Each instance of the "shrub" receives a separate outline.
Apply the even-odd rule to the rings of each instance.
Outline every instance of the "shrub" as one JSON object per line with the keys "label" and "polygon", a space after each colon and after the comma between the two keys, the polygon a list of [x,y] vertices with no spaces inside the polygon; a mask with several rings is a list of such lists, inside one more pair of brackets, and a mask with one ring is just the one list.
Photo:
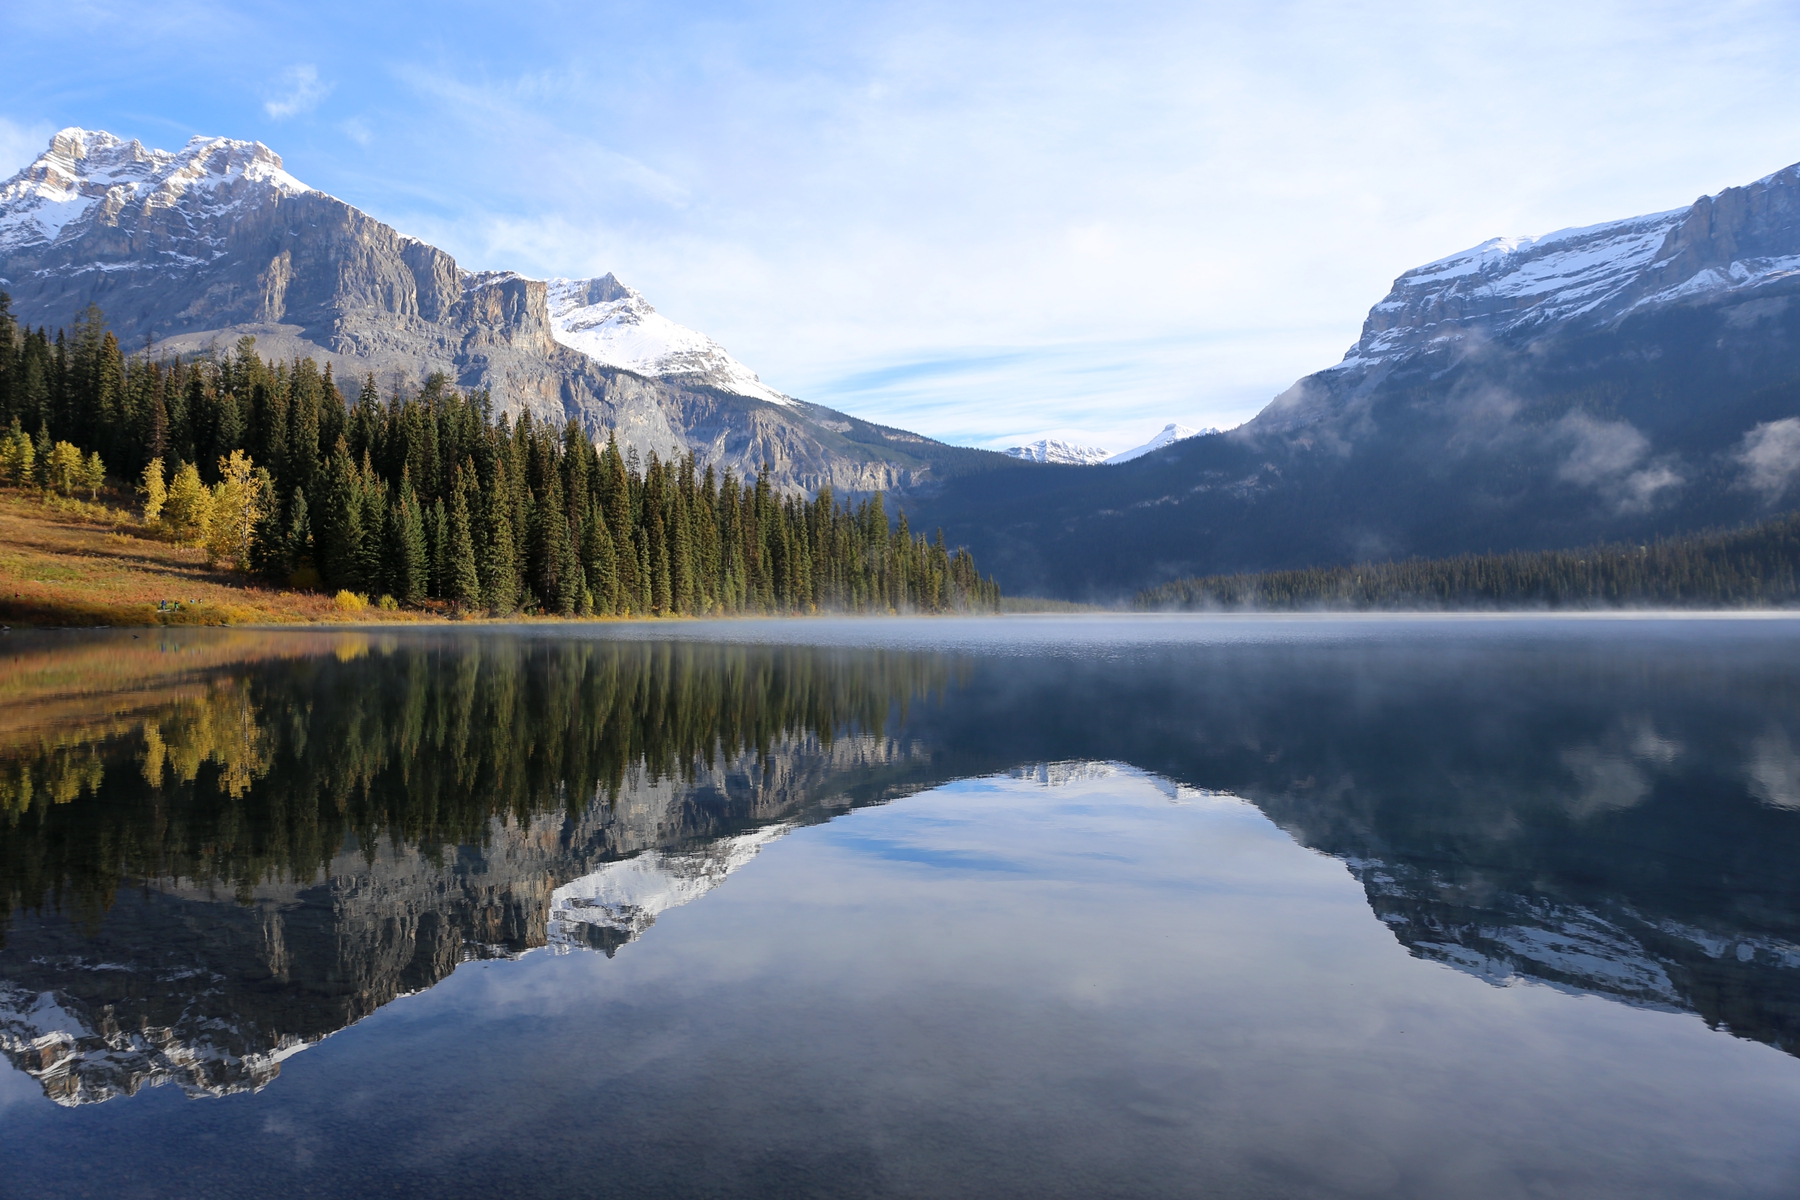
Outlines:
{"label": "shrub", "polygon": [[358,613],[367,608],[368,602],[366,596],[346,590],[341,590],[335,595],[334,602],[335,606],[339,611],[347,613]]}

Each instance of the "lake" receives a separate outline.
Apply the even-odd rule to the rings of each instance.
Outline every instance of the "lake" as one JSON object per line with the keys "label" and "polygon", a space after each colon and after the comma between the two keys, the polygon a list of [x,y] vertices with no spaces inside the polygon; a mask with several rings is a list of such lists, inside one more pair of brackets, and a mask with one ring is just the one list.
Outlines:
{"label": "lake", "polygon": [[0,648],[0,1195],[45,1197],[453,1196],[1790,1197],[1800,1193],[1800,619],[1099,617],[675,623],[364,632],[171,630],[9,635]]}

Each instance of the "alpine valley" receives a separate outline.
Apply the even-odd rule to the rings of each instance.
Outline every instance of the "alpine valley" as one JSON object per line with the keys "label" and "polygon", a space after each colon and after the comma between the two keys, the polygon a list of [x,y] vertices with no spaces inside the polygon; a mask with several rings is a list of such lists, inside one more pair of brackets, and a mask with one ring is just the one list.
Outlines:
{"label": "alpine valley", "polygon": [[298,181],[262,144],[198,137],[173,154],[103,133],[65,129],[40,158],[0,187],[0,282],[21,324],[58,329],[97,304],[127,348],[154,339],[165,351],[198,352],[252,335],[262,355],[315,357],[345,378],[416,379],[442,371],[464,389],[487,389],[498,409],[581,426],[647,453],[677,450],[748,476],[770,463],[772,483],[789,492],[892,493],[913,523],[967,547],[1008,592],[1107,602],[1177,576],[1644,539],[1755,520],[1792,503],[1800,452],[1800,165],[1664,212],[1533,237],[1499,238],[1405,272],[1368,315],[1360,338],[1339,363],[1300,380],[1244,425],[1224,433],[1171,427],[1124,455],[1049,440],[1001,454],[950,445],[782,395],[705,335],[676,325],[616,278],[543,280],[463,269],[447,254]]}

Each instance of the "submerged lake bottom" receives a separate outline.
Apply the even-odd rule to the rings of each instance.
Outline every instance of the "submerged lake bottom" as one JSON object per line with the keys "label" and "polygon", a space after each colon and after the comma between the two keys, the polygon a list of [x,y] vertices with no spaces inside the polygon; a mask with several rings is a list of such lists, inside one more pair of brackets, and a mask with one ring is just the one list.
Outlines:
{"label": "submerged lake bottom", "polygon": [[0,1196],[138,1196],[1795,1196],[1800,1179],[1800,619],[1080,618],[693,623],[558,630],[12,635],[0,715]]}

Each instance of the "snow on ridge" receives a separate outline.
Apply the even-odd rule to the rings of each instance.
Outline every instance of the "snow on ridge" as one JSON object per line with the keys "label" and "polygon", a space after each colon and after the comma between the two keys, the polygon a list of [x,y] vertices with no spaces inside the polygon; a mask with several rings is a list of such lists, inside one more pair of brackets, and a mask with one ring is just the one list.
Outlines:
{"label": "snow on ridge", "polygon": [[1003,452],[1009,456],[1033,462],[1080,465],[1094,465],[1104,462],[1108,457],[1108,451],[1094,447],[1081,446],[1071,442],[1045,438],[1031,444],[1011,447]]}
{"label": "snow on ridge", "polygon": [[763,846],[791,831],[794,826],[784,823],[721,839],[695,851],[670,853],[651,851],[608,864],[555,890],[551,896],[547,940],[554,953],[587,946],[581,926],[612,930],[630,941],[641,935],[662,913],[700,898],[724,882],[728,876],[755,857]]}
{"label": "snow on ridge", "polygon": [[1219,432],[1215,427],[1195,429],[1176,423],[1170,423],[1146,443],[1114,455],[1104,460],[1108,464],[1115,465],[1130,461],[1181,440]]}
{"label": "snow on ridge", "polygon": [[553,339],[602,364],[649,376],[687,378],[736,394],[788,407],[796,402],[762,382],[759,377],[708,336],[680,325],[659,313],[642,295],[610,274],[594,279],[552,278],[548,283],[548,305]]}
{"label": "snow on ridge", "polygon": [[[1624,254],[1635,248],[1638,235],[1648,228],[1654,228],[1664,233],[1690,211],[1684,208],[1581,227],[1569,227],[1544,234],[1495,237],[1469,248],[1413,268],[1403,273],[1400,279],[1446,279],[1474,273],[1505,273],[1510,259],[1514,271],[1528,258],[1550,252],[1551,248],[1566,243],[1580,243],[1585,247],[1597,242],[1616,247],[1622,240],[1628,244]],[[1610,254],[1604,250],[1597,257],[1604,260]],[[1614,250],[1610,256],[1617,258],[1619,251]]]}
{"label": "snow on ridge", "polygon": [[196,135],[178,152],[145,148],[138,140],[125,141],[109,133],[70,127],[55,133],[45,153],[0,185],[0,251],[52,244],[97,212],[117,213],[127,205],[141,202],[144,208],[178,207],[190,194],[200,193],[201,204],[216,203],[209,194],[223,189],[233,193],[241,182],[262,184],[290,196],[314,191],[285,170],[279,155],[260,143]]}

